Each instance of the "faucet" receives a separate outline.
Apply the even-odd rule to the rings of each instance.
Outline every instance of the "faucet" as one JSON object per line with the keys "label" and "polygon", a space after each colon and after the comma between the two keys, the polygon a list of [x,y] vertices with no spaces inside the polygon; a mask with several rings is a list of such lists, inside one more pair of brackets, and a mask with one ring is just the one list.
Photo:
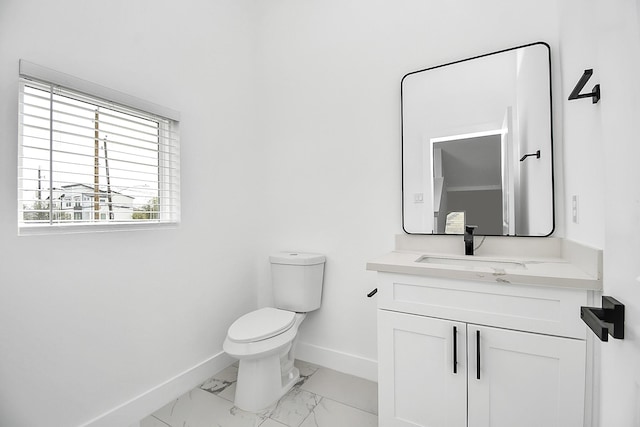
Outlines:
{"label": "faucet", "polygon": [[476,227],[478,226],[474,225],[465,225],[464,238],[465,251],[465,255],[474,255],[474,239],[473,234]]}

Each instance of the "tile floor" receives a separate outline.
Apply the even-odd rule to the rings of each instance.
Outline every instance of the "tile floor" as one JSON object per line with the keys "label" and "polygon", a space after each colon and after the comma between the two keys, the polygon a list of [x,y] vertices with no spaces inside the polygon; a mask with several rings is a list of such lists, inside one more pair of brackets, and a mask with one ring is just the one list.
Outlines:
{"label": "tile floor", "polygon": [[297,360],[295,365],[300,369],[301,379],[286,395],[273,405],[257,414],[245,412],[235,407],[233,403],[238,366],[232,365],[194,389],[166,405],[140,422],[140,427],[312,427],[377,427],[377,383]]}

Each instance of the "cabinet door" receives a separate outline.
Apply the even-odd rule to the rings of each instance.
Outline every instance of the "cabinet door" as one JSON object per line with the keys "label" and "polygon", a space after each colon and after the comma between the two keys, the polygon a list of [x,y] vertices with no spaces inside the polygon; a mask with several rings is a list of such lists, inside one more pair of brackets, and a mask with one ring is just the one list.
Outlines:
{"label": "cabinet door", "polygon": [[[466,324],[382,310],[378,310],[379,406],[379,427],[417,427],[466,427],[467,409],[466,384],[467,380],[466,355]],[[454,341],[456,345],[457,354],[454,358]]]}
{"label": "cabinet door", "polygon": [[[469,427],[583,427],[585,386],[585,342],[580,340],[493,328],[468,325],[468,371]],[[478,367],[478,349],[480,362]]]}

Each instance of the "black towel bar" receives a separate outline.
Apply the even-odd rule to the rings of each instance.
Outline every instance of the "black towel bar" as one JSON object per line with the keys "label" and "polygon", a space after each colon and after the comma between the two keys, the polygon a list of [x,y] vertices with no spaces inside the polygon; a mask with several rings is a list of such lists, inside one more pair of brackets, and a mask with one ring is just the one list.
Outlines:
{"label": "black towel bar", "polygon": [[607,296],[602,296],[602,308],[590,307],[581,307],[581,318],[592,330],[598,337],[602,341],[608,341],[608,334],[617,339],[624,339],[624,321],[625,313],[624,305],[614,298]]}

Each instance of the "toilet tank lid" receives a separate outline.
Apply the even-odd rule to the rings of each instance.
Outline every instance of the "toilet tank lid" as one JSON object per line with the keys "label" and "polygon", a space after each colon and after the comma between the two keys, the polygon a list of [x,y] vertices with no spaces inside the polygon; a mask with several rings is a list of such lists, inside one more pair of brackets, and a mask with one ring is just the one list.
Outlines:
{"label": "toilet tank lid", "polygon": [[270,262],[273,264],[302,265],[312,265],[324,263],[326,259],[324,255],[315,253],[291,252],[281,252],[270,255]]}

